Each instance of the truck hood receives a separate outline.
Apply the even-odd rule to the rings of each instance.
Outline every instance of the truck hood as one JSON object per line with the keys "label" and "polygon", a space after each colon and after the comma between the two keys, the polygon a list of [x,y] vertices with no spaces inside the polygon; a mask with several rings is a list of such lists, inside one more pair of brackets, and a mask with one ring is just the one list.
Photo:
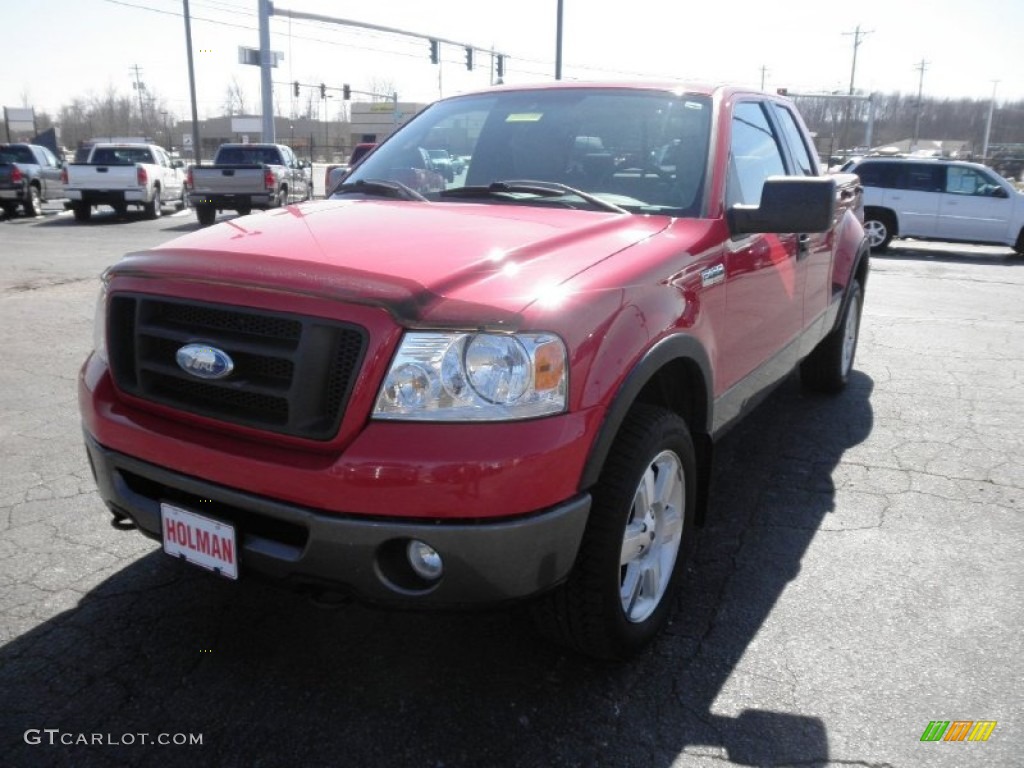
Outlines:
{"label": "truck hood", "polygon": [[149,251],[130,255],[109,270],[112,277],[121,274],[208,281],[289,291],[387,308],[402,324],[514,327],[521,312],[534,301],[591,266],[666,229],[672,219],[532,206],[363,200],[332,200],[278,209],[266,214],[239,218],[182,237]]}

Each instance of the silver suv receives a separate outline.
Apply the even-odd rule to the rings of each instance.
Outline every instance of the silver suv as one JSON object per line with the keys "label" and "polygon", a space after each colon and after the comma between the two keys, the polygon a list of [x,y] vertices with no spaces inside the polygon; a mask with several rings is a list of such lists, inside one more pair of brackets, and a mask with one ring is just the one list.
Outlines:
{"label": "silver suv", "polygon": [[1024,255],[1024,195],[1009,182],[987,167],[976,163],[928,158],[869,158],[857,162],[848,170],[860,176],[864,189],[865,228],[873,251],[883,251],[894,237],[1009,246]]}

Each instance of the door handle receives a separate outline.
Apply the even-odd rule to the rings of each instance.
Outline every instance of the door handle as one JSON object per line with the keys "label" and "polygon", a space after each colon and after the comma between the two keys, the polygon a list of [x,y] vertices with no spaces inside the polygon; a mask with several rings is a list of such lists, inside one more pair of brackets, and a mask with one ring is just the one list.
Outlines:
{"label": "door handle", "polygon": [[810,247],[811,238],[809,234],[799,234],[797,237],[797,244],[796,257],[797,261],[803,260],[805,258],[810,255]]}

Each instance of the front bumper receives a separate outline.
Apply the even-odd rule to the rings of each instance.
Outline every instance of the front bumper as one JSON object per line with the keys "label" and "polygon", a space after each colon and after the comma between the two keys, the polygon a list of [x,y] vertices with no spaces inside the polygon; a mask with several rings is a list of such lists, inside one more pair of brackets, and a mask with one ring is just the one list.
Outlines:
{"label": "front bumper", "polygon": [[[85,444],[102,499],[115,514],[131,518],[149,537],[161,539],[160,501],[169,501],[236,526],[241,579],[248,573],[259,573],[291,584],[343,591],[368,602],[424,607],[453,607],[493,604],[526,597],[547,590],[566,578],[576,558],[591,503],[589,494],[580,494],[556,506],[511,519],[459,522],[371,518],[326,513],[236,490],[162,468],[105,448],[86,432]],[[445,572],[437,582],[418,582],[402,561],[405,545],[411,538],[426,542],[442,556]]]}

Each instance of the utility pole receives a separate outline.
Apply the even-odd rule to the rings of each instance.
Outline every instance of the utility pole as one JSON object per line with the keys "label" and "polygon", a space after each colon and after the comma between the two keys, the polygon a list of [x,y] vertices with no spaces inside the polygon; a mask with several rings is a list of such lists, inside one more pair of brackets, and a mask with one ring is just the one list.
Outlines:
{"label": "utility pole", "polygon": [[[848,94],[853,97],[855,91],[855,78],[857,59],[857,53],[863,37],[874,31],[862,31],[859,23],[853,32],[849,32],[841,33],[845,36],[852,35],[853,39],[853,51],[851,73]],[[851,101],[847,101],[845,107],[844,125],[842,143],[844,149],[848,146],[848,140],[850,117],[851,109],[852,105]]]}
{"label": "utility pole", "polygon": [[760,86],[761,91],[764,91],[765,87],[766,75],[768,69],[766,65],[762,65],[760,68],[761,75]]}
{"label": "utility pole", "polygon": [[989,147],[989,143],[995,103],[996,90],[999,80],[993,80],[993,89],[986,122],[981,161],[987,164]]}
{"label": "utility pole", "polygon": [[919,85],[915,115],[915,120],[913,136],[910,148],[911,154],[916,150],[919,137],[920,122],[922,106],[923,80],[924,74],[927,68],[927,63],[923,58],[920,63],[914,68],[920,72]]}
{"label": "utility pole", "polygon": [[200,139],[198,123],[197,103],[194,70],[192,42],[190,20],[189,0],[183,0],[184,21],[186,38],[187,58],[191,103],[192,135],[193,142],[192,151],[194,164],[201,165]]}
{"label": "utility pole", "polygon": [[873,31],[862,31],[859,24],[853,32],[842,33],[844,36],[849,35],[853,35],[853,53],[849,91],[849,95],[853,95],[855,88],[855,76],[857,60],[857,52],[864,36],[873,33]]}
{"label": "utility pole", "polygon": [[129,68],[130,73],[134,73],[135,79],[133,86],[138,95],[140,132],[141,132],[143,119],[143,93],[145,89],[145,84],[140,80],[141,68],[136,64]]}

